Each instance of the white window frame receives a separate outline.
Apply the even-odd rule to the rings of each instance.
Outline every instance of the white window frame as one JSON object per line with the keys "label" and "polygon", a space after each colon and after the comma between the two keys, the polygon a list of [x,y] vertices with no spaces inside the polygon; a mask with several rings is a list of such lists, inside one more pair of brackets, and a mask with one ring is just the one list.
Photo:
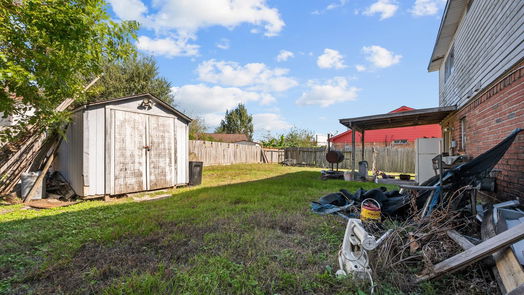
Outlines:
{"label": "white window frame", "polygon": [[454,70],[454,58],[455,60],[454,51],[454,46],[452,46],[449,52],[445,62],[444,77],[444,81],[447,82],[449,78],[452,74]]}
{"label": "white window frame", "polygon": [[462,117],[460,120],[461,139],[461,150],[464,151],[466,150],[467,139],[466,128],[466,117]]}

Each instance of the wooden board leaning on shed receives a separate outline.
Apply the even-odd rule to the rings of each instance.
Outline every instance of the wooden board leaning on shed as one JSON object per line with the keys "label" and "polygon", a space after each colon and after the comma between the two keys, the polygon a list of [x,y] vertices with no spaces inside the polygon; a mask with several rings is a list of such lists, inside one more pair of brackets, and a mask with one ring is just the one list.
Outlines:
{"label": "wooden board leaning on shed", "polygon": [[[44,160],[42,175],[45,175],[50,166],[56,152],[57,145],[56,141],[60,139],[48,136],[45,126],[31,126],[27,131],[27,135],[15,150],[6,157],[0,165],[0,176],[2,176],[2,181],[0,181],[0,195],[4,195],[11,192],[19,181],[22,173],[28,171],[43,154],[47,155]],[[72,98],[67,98],[55,108],[56,113],[65,111],[76,101]],[[98,81],[100,77],[96,77],[84,88],[83,93],[87,90]],[[33,187],[24,202],[29,201],[36,190],[34,184]],[[49,148],[45,144],[48,140],[53,141]],[[41,183],[44,176],[41,176],[36,183]],[[63,125],[64,129],[67,125]]]}

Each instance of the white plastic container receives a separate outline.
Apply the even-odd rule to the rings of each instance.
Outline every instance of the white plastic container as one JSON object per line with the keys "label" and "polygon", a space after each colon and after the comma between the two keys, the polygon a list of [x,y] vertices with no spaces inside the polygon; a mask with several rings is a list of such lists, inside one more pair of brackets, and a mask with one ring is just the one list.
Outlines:
{"label": "white plastic container", "polygon": [[353,180],[351,178],[351,171],[344,171],[344,172],[343,176],[345,181],[349,181]]}
{"label": "white plastic container", "polygon": [[[31,189],[36,180],[41,173],[42,172],[28,172],[26,173],[22,173],[21,178],[21,190],[22,198],[24,199],[27,195]],[[37,189],[32,199],[34,200],[37,199],[42,199],[44,195],[45,189],[44,190],[45,185],[44,181],[43,184],[39,187]]]}

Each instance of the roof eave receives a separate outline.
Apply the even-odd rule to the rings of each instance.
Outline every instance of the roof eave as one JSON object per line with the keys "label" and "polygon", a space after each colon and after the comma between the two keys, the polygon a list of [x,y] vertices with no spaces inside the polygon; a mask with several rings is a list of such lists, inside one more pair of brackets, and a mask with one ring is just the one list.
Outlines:
{"label": "roof eave", "polygon": [[152,98],[159,104],[168,109],[184,120],[189,124],[193,119],[186,115],[169,104],[161,100],[153,95],[149,93],[144,93],[140,94],[134,95],[129,96],[116,98],[112,99],[99,101],[86,104],[78,107],[71,112],[75,112],[85,108],[115,102],[131,99],[146,96],[148,96]]}
{"label": "roof eave", "polygon": [[428,66],[428,72],[438,71],[451,44],[455,33],[460,23],[463,12],[466,7],[467,0],[448,0],[445,7],[437,35],[435,43]]}
{"label": "roof eave", "polygon": [[[444,107],[439,107],[423,109],[419,109],[410,111],[395,113],[390,113],[360,117],[340,119],[339,121],[342,125],[360,132],[364,130],[370,130],[390,128],[403,127],[422,125],[435,124],[440,122],[440,120],[456,110],[456,106],[448,106]],[[434,114],[437,118],[429,118],[429,116],[433,116]]]}

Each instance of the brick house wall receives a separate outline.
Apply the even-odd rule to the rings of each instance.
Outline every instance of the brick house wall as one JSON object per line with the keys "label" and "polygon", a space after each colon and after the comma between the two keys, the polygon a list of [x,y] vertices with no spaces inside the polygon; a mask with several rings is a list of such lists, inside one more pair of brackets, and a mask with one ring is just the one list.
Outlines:
{"label": "brick house wall", "polygon": [[[446,118],[441,124],[444,133],[445,149],[449,148],[450,154],[465,154],[475,157],[490,149],[505,138],[516,128],[524,128],[524,60],[522,60],[491,84],[482,90],[466,104],[456,112]],[[497,197],[502,200],[524,198],[524,132],[521,133],[495,168],[501,170],[497,178]],[[451,148],[449,143],[453,139],[457,144],[456,148]],[[465,131],[463,136],[462,132],[463,126]]]}

